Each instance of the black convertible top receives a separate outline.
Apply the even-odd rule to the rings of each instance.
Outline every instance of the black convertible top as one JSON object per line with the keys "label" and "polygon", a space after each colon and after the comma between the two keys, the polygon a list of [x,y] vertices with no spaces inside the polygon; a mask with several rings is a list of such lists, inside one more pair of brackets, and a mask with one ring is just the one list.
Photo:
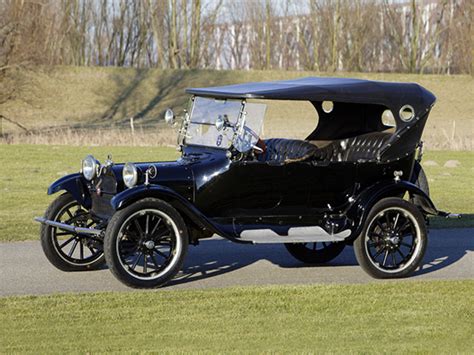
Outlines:
{"label": "black convertible top", "polygon": [[[383,123],[382,116],[387,109],[391,111],[396,122],[395,130],[377,151],[378,160],[389,161],[413,153],[420,142],[423,130],[431,108],[436,100],[432,93],[416,83],[406,83],[375,81],[359,79],[323,77],[308,77],[299,79],[267,82],[257,82],[216,87],[198,88],[189,88],[185,92],[198,96],[222,99],[250,99],[301,100],[310,101],[318,113],[318,122],[316,128],[307,136],[306,140],[337,140],[351,138],[368,134],[383,134],[392,128]],[[410,105],[414,110],[412,118],[403,120],[400,115],[400,110]],[[334,106],[331,112],[325,112],[322,108],[322,101],[334,101]]]}
{"label": "black convertible top", "polygon": [[409,104],[418,112],[430,109],[436,99],[432,93],[416,83],[406,83],[374,81],[360,79],[321,77],[309,77],[300,79],[266,82],[256,82],[241,84],[216,87],[198,88],[188,88],[186,92],[193,95],[217,98],[296,100],[320,101],[329,100],[337,102],[368,104],[380,104],[397,111],[404,105]]}

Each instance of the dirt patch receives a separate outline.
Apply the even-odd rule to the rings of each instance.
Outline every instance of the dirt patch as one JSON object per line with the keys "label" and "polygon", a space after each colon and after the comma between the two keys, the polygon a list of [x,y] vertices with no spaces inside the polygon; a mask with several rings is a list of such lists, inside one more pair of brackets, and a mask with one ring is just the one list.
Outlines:
{"label": "dirt patch", "polygon": [[448,160],[444,165],[444,167],[451,168],[456,168],[462,164],[457,160]]}
{"label": "dirt patch", "polygon": [[436,166],[440,165],[436,162],[432,160],[426,160],[428,161],[424,161],[423,164],[425,166]]}

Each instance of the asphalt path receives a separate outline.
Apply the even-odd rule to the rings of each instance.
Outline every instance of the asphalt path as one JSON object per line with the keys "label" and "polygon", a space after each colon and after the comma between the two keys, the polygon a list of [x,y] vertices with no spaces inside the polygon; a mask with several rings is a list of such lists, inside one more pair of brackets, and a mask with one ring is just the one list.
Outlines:
{"label": "asphalt path", "polygon": [[[190,246],[183,271],[165,289],[195,289],[251,285],[342,283],[358,283],[381,282],[370,277],[358,266],[352,247],[347,247],[336,259],[324,266],[308,266],[296,260],[288,253],[283,245],[245,245],[233,243],[217,237],[202,241],[199,246]],[[106,268],[95,271],[66,273],[55,269],[44,256],[39,241],[27,241],[29,242],[0,243],[0,296],[19,295],[32,295],[74,292],[127,291],[134,290],[120,284]],[[430,231],[428,248],[422,266],[409,280],[456,279],[474,279],[474,229],[446,229]]]}

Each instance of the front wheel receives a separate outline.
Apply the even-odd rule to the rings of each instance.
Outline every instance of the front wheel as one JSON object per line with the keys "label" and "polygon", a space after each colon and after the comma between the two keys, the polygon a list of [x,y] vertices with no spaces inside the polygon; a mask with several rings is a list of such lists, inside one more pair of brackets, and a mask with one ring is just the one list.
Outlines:
{"label": "front wheel", "polygon": [[354,242],[355,255],[360,265],[367,273],[376,278],[397,278],[406,277],[416,270],[422,261],[427,245],[427,231],[423,214],[411,203],[399,198],[386,198],[381,200],[372,208],[367,219],[365,227],[362,233]]}
{"label": "front wheel", "polygon": [[[40,236],[42,248],[48,260],[57,268],[63,271],[84,271],[96,269],[102,266],[105,262],[103,251],[103,243],[102,239],[96,236],[86,235],[63,230],[55,227],[42,224],[41,229]],[[94,228],[98,223],[91,216],[68,192],[56,198],[51,204],[45,213],[44,217],[49,220],[81,227]]]}
{"label": "front wheel", "polygon": [[188,237],[186,225],[178,212],[169,204],[161,200],[150,198],[146,198],[135,203],[114,214],[107,227],[104,243],[105,257],[110,270],[115,277],[128,286],[138,288],[152,288],[162,286],[171,280],[179,271],[182,267],[188,246]]}

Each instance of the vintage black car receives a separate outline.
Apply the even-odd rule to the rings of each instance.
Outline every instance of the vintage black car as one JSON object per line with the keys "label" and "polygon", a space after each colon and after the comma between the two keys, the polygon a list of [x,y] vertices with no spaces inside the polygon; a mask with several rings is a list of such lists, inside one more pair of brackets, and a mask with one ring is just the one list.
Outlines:
{"label": "vintage black car", "polygon": [[[377,278],[393,278],[409,276],[420,264],[427,246],[427,215],[449,215],[437,210],[429,196],[427,179],[420,164],[422,156],[422,132],[436,97],[431,92],[414,83],[399,83],[337,78],[304,78],[296,80],[252,83],[217,87],[189,89],[190,106],[183,116],[178,141],[182,155],[177,161],[116,164],[109,158],[102,164],[90,155],[83,160],[81,172],[63,177],[49,187],[48,194],[64,191],[50,206],[43,217],[35,219],[42,223],[41,240],[45,254],[53,265],[64,271],[86,270],[99,267],[106,261],[109,268],[120,281],[132,287],[155,287],[164,285],[174,277],[183,265],[188,246],[215,234],[239,243],[283,243],[292,256],[305,263],[320,264],[332,260],[348,245],[353,245],[358,262],[366,272]],[[302,100],[311,102],[319,118],[315,129],[303,140],[279,138],[262,139],[259,135],[266,109],[265,100]],[[165,120],[175,122],[174,112],[167,110]],[[298,117],[287,117],[288,126],[298,124]]]}

